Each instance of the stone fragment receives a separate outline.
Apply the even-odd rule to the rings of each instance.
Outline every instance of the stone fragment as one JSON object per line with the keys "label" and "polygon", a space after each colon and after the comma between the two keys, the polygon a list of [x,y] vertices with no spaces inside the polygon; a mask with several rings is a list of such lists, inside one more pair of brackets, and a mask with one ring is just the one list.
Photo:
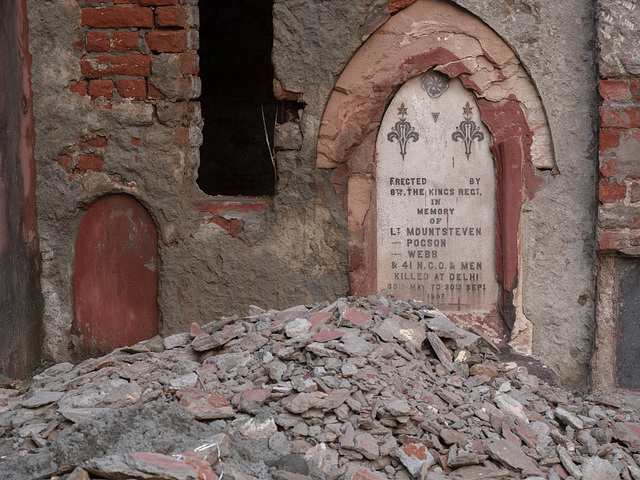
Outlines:
{"label": "stone fragment", "polygon": [[403,343],[406,342],[410,342],[415,349],[421,349],[424,341],[427,335],[423,327],[416,321],[404,318],[398,315],[394,315],[384,320],[377,331],[380,332],[387,332],[393,338]]}
{"label": "stone fragment", "polygon": [[175,348],[184,347],[191,343],[191,339],[189,333],[177,333],[169,336],[163,339],[163,346],[165,350],[170,350]]}
{"label": "stone fragment", "polygon": [[196,470],[198,480],[207,480],[211,479],[214,480],[218,480],[218,478],[211,468],[211,465],[201,456],[197,453],[192,451],[186,451],[182,453],[181,460],[188,465],[192,467]]}
{"label": "stone fragment", "polygon": [[455,470],[455,474],[461,479],[466,480],[495,480],[510,479],[514,478],[512,471],[504,469],[490,468],[479,466],[469,466],[467,467],[462,467]]}
{"label": "stone fragment", "polygon": [[81,423],[90,419],[97,415],[106,413],[112,411],[108,408],[68,408],[66,409],[58,409],[58,413],[67,419],[74,423]]}
{"label": "stone fragment", "polygon": [[64,396],[64,392],[57,392],[41,391],[21,402],[21,406],[28,408],[36,408],[56,402]]}
{"label": "stone fragment", "polygon": [[270,390],[266,389],[253,389],[237,394],[234,400],[234,402],[239,410],[249,413],[262,405],[270,395]]}
{"label": "stone fragment", "polygon": [[47,428],[48,424],[46,423],[36,423],[34,424],[29,424],[22,427],[18,430],[18,435],[23,438],[29,437],[35,434],[39,434],[40,433]]}
{"label": "stone fragment", "polygon": [[350,377],[356,374],[358,370],[356,366],[351,363],[346,363],[341,367],[341,371],[342,375],[346,378]]}
{"label": "stone fragment", "polygon": [[457,469],[461,467],[473,465],[478,465],[484,462],[488,457],[487,455],[471,452],[464,451],[458,452],[454,455],[452,455],[452,448],[450,454],[447,461],[447,465],[454,469]]}
{"label": "stone fragment", "polygon": [[273,317],[272,326],[272,330],[288,321],[292,321],[298,318],[308,319],[311,315],[309,311],[299,307],[293,307],[278,313]]}
{"label": "stone fragment", "polygon": [[498,372],[493,368],[487,365],[481,364],[477,364],[470,367],[469,372],[470,375],[484,375],[488,377],[492,380],[498,376]]}
{"label": "stone fragment", "polygon": [[543,475],[542,471],[539,469],[532,459],[528,456],[518,447],[506,440],[500,440],[490,444],[486,447],[485,451],[490,457],[504,465],[515,470],[520,471],[526,476],[539,475]]}
{"label": "stone fragment", "polygon": [[640,424],[634,423],[615,422],[612,427],[612,434],[613,438],[627,445],[632,452],[636,453],[640,453]]}
{"label": "stone fragment", "polygon": [[301,414],[313,408],[321,408],[324,403],[324,399],[320,398],[317,393],[300,393],[292,397],[289,402],[284,405],[287,410],[295,414]]}
{"label": "stone fragment", "polygon": [[524,413],[522,404],[510,396],[506,394],[499,394],[494,397],[494,402],[502,411],[506,413],[514,416],[518,418],[528,425],[529,421]]}
{"label": "stone fragment", "polygon": [[576,437],[578,441],[583,446],[578,449],[584,455],[591,456],[595,456],[598,451],[598,444],[596,440],[591,436],[588,430],[579,431]]}
{"label": "stone fragment", "polygon": [[435,333],[431,332],[427,332],[426,336],[437,357],[444,366],[450,370],[452,367],[451,363],[453,360],[452,355],[448,348],[444,344],[440,338]]}
{"label": "stone fragment", "polygon": [[452,339],[456,337],[458,328],[451,320],[439,311],[435,309],[430,310],[431,317],[426,320],[425,324],[428,329],[438,335],[439,337]]}
{"label": "stone fragment", "polygon": [[[140,472],[157,475],[167,479],[176,480],[196,480],[198,477],[197,469],[183,461],[174,457],[157,453],[143,452],[133,452],[125,457],[126,463],[131,467]],[[121,473],[129,474],[129,472],[123,472]]]}
{"label": "stone fragment", "polygon": [[371,434],[367,433],[356,435],[354,443],[354,449],[368,459],[373,460],[378,458],[380,454],[378,444],[376,440]]}
{"label": "stone fragment", "polygon": [[266,366],[266,370],[271,379],[276,382],[280,382],[282,380],[283,376],[287,369],[287,365],[281,361],[276,359],[271,362]]}
{"label": "stone fragment", "polygon": [[252,353],[260,349],[266,345],[270,341],[264,336],[258,333],[253,332],[249,333],[242,338],[242,342],[243,350]]}
{"label": "stone fragment", "polygon": [[339,456],[337,451],[329,447],[323,442],[308,450],[305,454],[304,457],[307,462],[311,464],[320,471],[324,473],[328,473],[337,468],[339,464]]}
{"label": "stone fragment", "polygon": [[562,445],[558,445],[557,450],[558,456],[563,466],[567,471],[571,475],[577,480],[581,479],[583,475],[580,469],[573,461],[567,451]]}
{"label": "stone fragment", "polygon": [[231,418],[235,416],[235,412],[229,401],[223,397],[217,396],[212,393],[193,389],[187,390],[180,390],[175,394],[179,399],[179,405],[194,415],[195,418],[200,420],[209,419]]}
{"label": "stone fragment", "polygon": [[283,453],[289,453],[291,449],[291,446],[284,433],[285,432],[278,431],[272,435],[269,439],[268,444],[270,449],[276,452]]}
{"label": "stone fragment", "polygon": [[246,331],[245,325],[240,324],[229,324],[222,328],[222,330],[211,333],[211,342],[213,346],[212,348],[217,348],[224,345],[234,339],[243,335]]}
{"label": "stone fragment", "polygon": [[464,401],[462,397],[456,393],[443,389],[438,389],[436,392],[444,401],[449,403],[454,406],[463,405]]}
{"label": "stone fragment", "polygon": [[568,411],[558,406],[554,411],[554,416],[565,424],[570,426],[576,430],[581,430],[584,428],[584,424],[582,420],[577,416],[572,414]]}
{"label": "stone fragment", "polygon": [[344,480],[387,480],[387,476],[383,473],[372,470],[361,465],[354,464],[350,465],[344,477]]}
{"label": "stone fragment", "polygon": [[198,381],[198,375],[194,372],[172,379],[169,383],[172,387],[179,388],[191,388],[195,387]]}
{"label": "stone fragment", "polygon": [[356,308],[352,308],[346,307],[342,313],[342,319],[348,320],[352,324],[356,326],[361,326],[365,324],[372,318],[361,310]]}
{"label": "stone fragment", "polygon": [[320,407],[327,411],[332,410],[339,407],[341,405],[349,398],[350,394],[350,389],[335,389],[328,394],[323,400]]}
{"label": "stone fragment", "polygon": [[122,366],[118,373],[121,378],[132,380],[137,380],[140,376],[145,375],[149,373],[153,370],[153,365],[147,362],[143,361],[137,361],[131,364],[126,364]]}
{"label": "stone fragment", "polygon": [[439,434],[445,444],[450,445],[455,444],[459,447],[463,447],[467,444],[468,440],[467,435],[459,431],[447,428],[441,429]]}
{"label": "stone fragment", "polygon": [[253,417],[238,427],[238,431],[243,435],[252,439],[257,440],[270,437],[277,432],[277,427],[273,418],[269,418],[260,420],[256,417]]}
{"label": "stone fragment", "polygon": [[397,417],[400,416],[406,416],[410,414],[412,410],[408,402],[404,399],[399,399],[389,403],[389,404],[385,405],[386,410],[392,415]]}
{"label": "stone fragment", "polygon": [[312,335],[312,341],[322,343],[338,339],[343,336],[345,332],[337,330],[331,329],[326,329]]}
{"label": "stone fragment", "polygon": [[489,348],[495,353],[500,353],[500,349],[496,346],[491,338],[479,329],[474,327],[470,327],[469,330],[472,333],[480,337],[482,345]]}
{"label": "stone fragment", "polygon": [[339,437],[339,441],[340,447],[350,449],[354,449],[355,445],[355,430],[353,426],[349,421],[343,427],[343,434]]}
{"label": "stone fragment", "polygon": [[582,465],[582,476],[583,480],[600,480],[604,479],[611,480],[620,480],[620,474],[610,462],[605,459],[597,457],[591,457],[583,460]]}
{"label": "stone fragment", "polygon": [[279,470],[284,470],[284,471],[300,475],[309,475],[309,467],[307,461],[301,456],[294,454],[288,454],[279,458],[275,463],[275,467]]}
{"label": "stone fragment", "polygon": [[345,334],[341,339],[342,343],[337,345],[335,349],[352,356],[367,356],[374,350],[374,346],[370,343],[366,341],[356,334],[350,332],[349,334]]}
{"label": "stone fragment", "polygon": [[396,449],[395,454],[398,459],[407,469],[414,479],[418,479],[423,480],[426,476],[428,470],[434,462],[434,458],[425,445],[421,443],[408,443]]}
{"label": "stone fragment", "polygon": [[332,316],[332,312],[315,312],[309,317],[309,321],[311,324],[310,333],[315,333],[321,330],[321,327],[327,323]]}
{"label": "stone fragment", "polygon": [[214,340],[212,335],[206,333],[202,333],[194,337],[191,343],[192,347],[195,351],[201,352],[211,350],[215,347]]}
{"label": "stone fragment", "polygon": [[312,325],[309,321],[304,318],[298,318],[286,324],[284,330],[287,337],[292,338],[308,333]]}
{"label": "stone fragment", "polygon": [[90,480],[90,478],[89,473],[80,467],[76,467],[69,475],[66,479],[67,480]]}

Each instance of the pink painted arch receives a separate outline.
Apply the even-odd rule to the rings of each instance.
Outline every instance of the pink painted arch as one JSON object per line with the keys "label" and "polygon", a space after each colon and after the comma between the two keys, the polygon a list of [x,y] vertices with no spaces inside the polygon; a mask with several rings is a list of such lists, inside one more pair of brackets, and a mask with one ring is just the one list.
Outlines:
{"label": "pink painted arch", "polygon": [[361,295],[376,291],[376,203],[375,180],[376,165],[375,142],[381,120],[390,99],[404,82],[432,68],[460,81],[476,95],[482,118],[492,134],[492,150],[495,160],[497,180],[497,231],[496,240],[497,276],[502,289],[495,318],[501,318],[508,329],[512,328],[516,316],[515,293],[519,285],[520,254],[519,249],[520,211],[525,200],[533,197],[541,182],[535,170],[554,168],[555,164],[546,117],[536,89],[515,54],[499,36],[479,19],[458,7],[440,0],[419,0],[394,16],[368,39],[356,53],[339,78],[331,95],[322,120],[317,149],[317,167],[322,168],[337,168],[336,175],[348,175],[347,206],[350,263],[349,268],[350,294]]}

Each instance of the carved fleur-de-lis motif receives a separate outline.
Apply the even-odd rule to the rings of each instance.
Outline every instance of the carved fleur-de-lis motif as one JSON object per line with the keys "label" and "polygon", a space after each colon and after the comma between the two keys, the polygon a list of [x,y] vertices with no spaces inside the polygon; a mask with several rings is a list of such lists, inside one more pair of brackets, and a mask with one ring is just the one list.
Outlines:
{"label": "carved fleur-de-lis motif", "polygon": [[484,135],[480,130],[480,129],[471,118],[473,109],[468,101],[463,109],[463,115],[465,119],[460,124],[452,134],[452,138],[454,141],[463,140],[465,144],[465,152],[468,161],[470,156],[472,143],[475,140],[481,141],[484,139]]}
{"label": "carved fleur-de-lis motif", "polygon": [[400,147],[400,151],[403,161],[405,157],[407,144],[410,139],[415,142],[419,139],[419,135],[406,119],[407,113],[407,109],[402,102],[398,114],[400,117],[400,121],[396,122],[387,136],[388,141],[393,142],[394,140],[398,140]]}

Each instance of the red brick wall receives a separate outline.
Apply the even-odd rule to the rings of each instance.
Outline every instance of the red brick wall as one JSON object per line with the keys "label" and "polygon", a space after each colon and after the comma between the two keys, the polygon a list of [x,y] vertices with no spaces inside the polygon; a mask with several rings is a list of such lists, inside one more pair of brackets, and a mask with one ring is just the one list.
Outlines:
{"label": "red brick wall", "polygon": [[621,252],[634,255],[640,254],[640,78],[627,75],[615,75],[600,79],[599,89],[601,101],[600,110],[600,141],[599,168],[600,176],[598,192],[599,204],[598,227],[598,252],[603,253]]}
{"label": "red brick wall", "polygon": [[[111,2],[102,2],[95,0],[78,1],[82,15],[82,34],[73,48],[82,53],[80,65],[83,78],[69,87],[71,91],[84,96],[89,96],[97,108],[111,109],[113,104],[124,102],[153,103],[157,100],[167,98],[180,101],[200,96],[194,80],[198,73],[198,54],[197,8],[184,5],[184,0],[115,0]],[[80,139],[76,156],[62,155],[57,162],[70,174],[80,174],[89,170],[100,171],[103,165],[102,157],[108,145],[105,137]],[[154,61],[160,54],[171,54],[172,58],[163,64],[175,65],[176,72],[164,72],[165,78],[153,80]],[[176,139],[186,136],[176,132]]]}

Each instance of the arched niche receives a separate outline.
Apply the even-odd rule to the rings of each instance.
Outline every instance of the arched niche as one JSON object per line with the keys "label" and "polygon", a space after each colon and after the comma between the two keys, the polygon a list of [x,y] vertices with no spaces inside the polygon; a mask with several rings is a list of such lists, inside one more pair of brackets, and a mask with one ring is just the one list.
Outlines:
{"label": "arched niche", "polygon": [[134,344],[158,334],[158,248],[156,227],[147,209],[134,197],[124,194],[114,194],[101,197],[90,205],[80,223],[75,250],[74,295],[74,317],[71,333],[81,337],[84,349],[80,356],[105,354],[116,348]]}
{"label": "arched niche", "polygon": [[350,294],[360,295],[378,291],[377,271],[376,140],[383,115],[394,94],[405,82],[432,69],[452,79],[457,78],[475,97],[481,119],[491,134],[490,148],[494,158],[496,178],[496,228],[495,240],[496,276],[499,286],[497,309],[491,316],[458,315],[461,322],[482,327],[495,337],[505,339],[518,320],[524,318],[520,303],[520,215],[523,204],[534,195],[541,182],[535,171],[554,169],[555,163],[546,116],[534,85],[515,54],[499,36],[479,19],[457,6],[438,0],[419,0],[394,16],[365,42],[349,62],[335,85],[322,119],[317,148],[317,168],[334,168],[348,177],[347,204]]}

